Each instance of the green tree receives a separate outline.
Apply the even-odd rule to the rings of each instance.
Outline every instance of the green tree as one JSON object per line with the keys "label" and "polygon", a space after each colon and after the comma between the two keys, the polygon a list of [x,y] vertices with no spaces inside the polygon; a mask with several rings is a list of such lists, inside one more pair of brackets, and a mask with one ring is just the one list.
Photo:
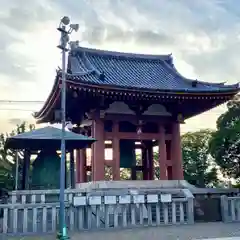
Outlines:
{"label": "green tree", "polygon": [[1,191],[0,196],[10,190],[13,190],[15,186],[15,179],[16,163],[16,159],[17,155],[15,154],[18,154],[19,162],[19,172],[21,176],[22,169],[23,157],[23,153],[20,151],[17,152],[13,150],[5,148],[5,145],[7,138],[24,132],[27,130],[31,130],[34,129],[34,125],[30,124],[28,126],[26,122],[22,122],[24,123],[17,125],[15,129],[11,132],[6,134],[2,133],[0,135],[0,193]]}
{"label": "green tree", "polygon": [[11,188],[13,184],[12,171],[13,167],[13,163],[10,158],[9,160],[8,157],[8,153],[4,148],[5,141],[6,139],[4,134],[0,134],[0,196],[9,189],[11,189]]}
{"label": "green tree", "polygon": [[207,129],[195,132],[191,132],[187,133],[182,136],[182,149],[183,159],[184,173],[185,179],[190,183],[195,185],[199,187],[212,186],[216,185],[219,181],[218,178],[217,169],[216,165],[214,161],[211,157],[209,151],[209,142],[212,136],[213,132]]}
{"label": "green tree", "polygon": [[217,163],[220,167],[225,177],[231,177],[236,179],[240,179],[240,97],[238,94],[234,99],[228,102],[227,107],[227,111],[220,116],[217,121],[217,131],[214,133],[210,142],[210,152],[213,157]]}

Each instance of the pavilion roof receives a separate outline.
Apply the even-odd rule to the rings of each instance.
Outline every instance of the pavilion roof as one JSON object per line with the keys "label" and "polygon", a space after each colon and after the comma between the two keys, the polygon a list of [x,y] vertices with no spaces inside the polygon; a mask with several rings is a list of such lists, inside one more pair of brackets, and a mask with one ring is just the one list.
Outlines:
{"label": "pavilion roof", "polygon": [[[5,145],[5,148],[15,149],[19,149],[40,150],[46,148],[60,149],[61,142],[61,138],[62,130],[58,128],[50,126],[46,126],[48,127],[41,128],[27,132],[16,135],[8,138]],[[78,149],[85,148],[92,144],[96,139],[89,137],[66,130],[65,133],[66,149]]]}
{"label": "pavilion roof", "polygon": [[128,89],[146,89],[159,91],[164,90],[168,90],[172,92],[178,91],[183,92],[226,92],[238,89],[240,84],[226,85],[223,83],[210,83],[186,78],[180,74],[174,66],[171,54],[169,55],[150,55],[126,53],[114,52],[80,47],[76,47],[70,51],[68,63],[68,75],[67,79],[77,83],[97,85],[103,85],[107,87],[113,86]]}
{"label": "pavilion roof", "polygon": [[[126,53],[116,52],[94,49],[80,47],[73,43],[69,53],[66,79],[67,89],[73,89],[69,91],[69,96],[72,100],[82,95],[86,97],[99,95],[121,101],[126,98],[145,99],[144,101],[150,101],[162,103],[164,100],[176,101],[190,98],[189,107],[185,107],[186,111],[191,110],[191,98],[202,103],[196,109],[195,114],[208,110],[227,101],[239,92],[240,88],[239,84],[227,85],[224,83],[211,83],[187,78],[181,75],[174,66],[171,54],[165,55],[153,55]],[[49,96],[41,110],[34,113],[34,117],[40,122],[56,122],[54,110],[59,109],[62,72],[58,69],[54,84]],[[88,93],[86,96],[84,92]],[[73,104],[72,107],[77,106]]]}

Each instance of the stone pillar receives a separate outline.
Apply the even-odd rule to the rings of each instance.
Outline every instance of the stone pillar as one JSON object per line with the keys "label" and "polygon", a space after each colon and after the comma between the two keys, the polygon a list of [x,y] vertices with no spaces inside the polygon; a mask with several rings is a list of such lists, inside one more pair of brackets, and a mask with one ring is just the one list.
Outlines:
{"label": "stone pillar", "polygon": [[113,160],[113,180],[117,181],[120,180],[120,144],[118,135],[119,131],[119,126],[118,122],[114,121],[113,124],[113,136],[114,136],[112,140],[112,145],[113,157],[112,162]]}
{"label": "stone pillar", "polygon": [[172,129],[171,152],[172,170],[172,174],[173,180],[183,180],[184,178],[183,172],[182,155],[181,143],[180,128],[180,123],[176,122],[175,122],[173,123],[172,124]]}
{"label": "stone pillar", "polygon": [[158,139],[159,145],[159,161],[160,175],[160,179],[162,180],[166,180],[168,179],[167,174],[167,154],[166,150],[165,135],[165,130],[163,125],[159,125],[159,141]]}
{"label": "stone pillar", "polygon": [[104,123],[100,117],[98,116],[97,115],[93,121],[92,128],[92,137],[96,139],[97,141],[91,146],[93,146],[93,150],[92,152],[93,156],[92,167],[92,177],[93,181],[103,181],[105,178],[105,165],[104,167],[105,154],[104,149],[105,151],[104,136]]}

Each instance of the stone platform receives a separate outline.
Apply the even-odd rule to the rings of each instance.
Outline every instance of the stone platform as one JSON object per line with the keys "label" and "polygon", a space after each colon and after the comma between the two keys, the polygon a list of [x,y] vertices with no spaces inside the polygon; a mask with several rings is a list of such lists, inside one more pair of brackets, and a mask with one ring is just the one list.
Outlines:
{"label": "stone platform", "polygon": [[105,181],[93,182],[78,184],[77,188],[88,193],[88,195],[109,195],[123,195],[128,194],[132,195],[136,194],[170,194],[174,198],[183,198],[183,197],[188,199],[193,198],[194,210],[193,208],[195,222],[210,222],[221,221],[223,220],[221,210],[221,196],[224,195],[231,196],[235,196],[239,193],[239,189],[219,188],[199,188],[194,186],[190,184],[184,180],[155,180],[151,181],[147,180],[141,181],[133,181],[123,180],[121,181]]}
{"label": "stone platform", "polygon": [[170,191],[188,189],[192,194],[196,195],[196,194],[200,195],[205,194],[220,194],[222,195],[227,194],[231,194],[229,193],[235,194],[239,192],[239,190],[234,188],[198,188],[184,180],[137,180],[133,181],[129,180],[124,180],[120,181],[104,181],[92,182],[76,184],[76,188],[79,189],[84,189],[89,192],[94,191],[103,190],[107,191],[112,190],[133,190],[131,189],[140,190],[158,190],[165,191],[172,190]]}

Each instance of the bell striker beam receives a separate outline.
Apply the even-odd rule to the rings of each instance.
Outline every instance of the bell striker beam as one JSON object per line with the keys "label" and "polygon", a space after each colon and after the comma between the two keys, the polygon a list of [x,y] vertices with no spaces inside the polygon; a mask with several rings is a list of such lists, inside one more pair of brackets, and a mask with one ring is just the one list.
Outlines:
{"label": "bell striker beam", "polygon": [[181,141],[180,130],[180,123],[178,122],[173,122],[172,125],[172,135],[171,148],[171,152],[172,170],[172,176],[173,180],[184,180],[183,168],[182,157]]}
{"label": "bell striker beam", "polygon": [[167,154],[166,150],[165,135],[165,130],[163,125],[161,123],[159,126],[159,141],[158,139],[159,145],[159,161],[160,175],[160,179],[162,180],[166,180],[168,179],[167,172]]}

